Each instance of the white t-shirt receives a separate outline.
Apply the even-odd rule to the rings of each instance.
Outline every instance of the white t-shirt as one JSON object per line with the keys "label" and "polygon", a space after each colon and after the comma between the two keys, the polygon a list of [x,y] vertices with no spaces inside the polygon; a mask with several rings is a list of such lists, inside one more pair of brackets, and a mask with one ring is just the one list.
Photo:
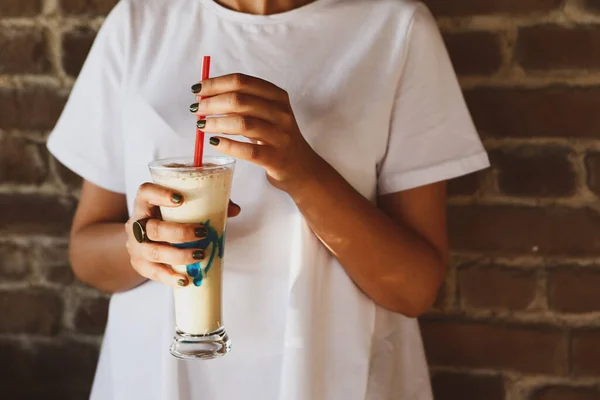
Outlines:
{"label": "white t-shirt", "polygon": [[[471,120],[434,19],[422,4],[406,0],[318,0],[301,8],[273,16],[248,15],[227,9],[210,0],[122,0],[105,21],[48,145],[52,153],[69,168],[100,187],[126,195],[130,211],[139,184],[150,180],[147,164],[157,158],[192,155],[196,118],[187,111],[194,99],[189,87],[200,79],[202,55],[212,55],[211,76],[239,72],[266,79],[287,90],[301,130],[312,147],[368,199],[459,176],[488,166],[488,159]],[[229,221],[224,276],[224,322],[233,345],[229,355],[209,361],[178,361],[167,351],[174,332],[172,289],[151,281],[135,289],[112,296],[108,323],[91,399],[106,400],[248,399],[267,400],[428,400],[432,398],[426,362],[416,321],[380,308],[364,295],[307,226],[290,197],[269,185],[261,168],[238,160],[231,198],[242,206],[243,214]],[[368,249],[361,249],[357,256],[364,257],[364,268],[369,268]]]}

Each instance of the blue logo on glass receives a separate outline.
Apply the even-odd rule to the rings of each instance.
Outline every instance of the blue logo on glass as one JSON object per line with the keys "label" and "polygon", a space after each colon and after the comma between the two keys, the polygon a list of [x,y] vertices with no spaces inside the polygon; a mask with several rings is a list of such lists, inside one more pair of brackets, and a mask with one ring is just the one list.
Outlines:
{"label": "blue logo on glass", "polygon": [[206,251],[211,244],[212,246],[211,253],[207,261],[199,262],[187,265],[186,268],[188,275],[193,278],[193,284],[198,287],[201,286],[204,279],[207,275],[213,264],[215,257],[223,258],[224,253],[225,231],[222,236],[219,236],[215,228],[210,225],[210,220],[203,223],[209,234],[205,238],[198,241],[173,245],[179,248],[198,248]]}

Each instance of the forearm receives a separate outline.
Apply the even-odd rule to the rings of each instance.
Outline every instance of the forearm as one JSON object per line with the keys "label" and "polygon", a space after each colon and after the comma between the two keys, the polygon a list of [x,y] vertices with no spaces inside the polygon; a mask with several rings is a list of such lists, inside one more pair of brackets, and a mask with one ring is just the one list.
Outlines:
{"label": "forearm", "polygon": [[430,243],[408,227],[393,220],[355,190],[332,168],[328,166],[316,179],[305,185],[298,191],[290,193],[313,231],[330,250],[360,289],[375,302],[383,307],[408,316],[418,316],[427,310],[434,301],[445,271],[445,260]]}
{"label": "forearm", "polygon": [[122,292],[134,288],[146,280],[132,268],[130,262],[130,257],[126,248],[127,235],[122,223],[97,223],[85,227],[71,234],[70,257],[74,272],[80,280],[106,293]]}

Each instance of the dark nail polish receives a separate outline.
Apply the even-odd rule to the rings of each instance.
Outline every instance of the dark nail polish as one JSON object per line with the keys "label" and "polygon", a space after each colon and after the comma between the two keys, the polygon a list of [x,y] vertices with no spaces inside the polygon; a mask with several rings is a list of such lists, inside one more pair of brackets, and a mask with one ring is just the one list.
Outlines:
{"label": "dark nail polish", "polygon": [[174,193],[171,197],[172,202],[176,204],[180,204],[182,200],[182,196],[180,194]]}
{"label": "dark nail polish", "polygon": [[192,93],[196,94],[200,92],[202,88],[202,84],[200,83],[196,83],[198,84],[195,84],[191,87]]}
{"label": "dark nail polish", "polygon": [[220,139],[215,137],[211,137],[209,141],[210,144],[214,146],[216,146],[220,143]]}
{"label": "dark nail polish", "polygon": [[199,107],[199,103],[194,103],[190,105],[190,111],[193,113],[197,112]]}
{"label": "dark nail polish", "polygon": [[197,250],[193,252],[192,257],[196,260],[203,260],[204,258],[204,251],[202,250]]}
{"label": "dark nail polish", "polygon": [[198,238],[205,238],[208,234],[208,232],[206,228],[204,227],[197,227],[195,231],[195,236]]}
{"label": "dark nail polish", "polygon": [[197,126],[200,130],[201,129],[205,128],[206,124],[206,120],[204,119],[197,121]]}
{"label": "dark nail polish", "polygon": [[179,279],[177,282],[179,286],[183,287],[187,286],[187,280],[185,279]]}

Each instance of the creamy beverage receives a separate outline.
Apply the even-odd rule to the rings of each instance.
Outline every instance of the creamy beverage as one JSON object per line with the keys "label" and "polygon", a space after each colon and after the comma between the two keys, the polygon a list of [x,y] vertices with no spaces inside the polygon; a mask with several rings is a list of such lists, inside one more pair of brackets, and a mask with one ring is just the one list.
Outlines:
{"label": "creamy beverage", "polygon": [[234,159],[227,157],[206,157],[203,166],[196,168],[191,165],[191,160],[179,159],[160,160],[149,164],[154,183],[175,190],[183,196],[184,202],[178,207],[161,207],[162,220],[181,223],[198,223],[204,225],[208,232],[207,237],[194,242],[174,245],[181,248],[203,249],[205,253],[204,260],[192,264],[171,266],[175,270],[189,278],[188,286],[174,289],[176,336],[170,351],[176,356],[182,358],[212,358],[226,353],[229,348],[229,341],[223,327],[222,310],[222,276],[226,220],[233,173]]}

